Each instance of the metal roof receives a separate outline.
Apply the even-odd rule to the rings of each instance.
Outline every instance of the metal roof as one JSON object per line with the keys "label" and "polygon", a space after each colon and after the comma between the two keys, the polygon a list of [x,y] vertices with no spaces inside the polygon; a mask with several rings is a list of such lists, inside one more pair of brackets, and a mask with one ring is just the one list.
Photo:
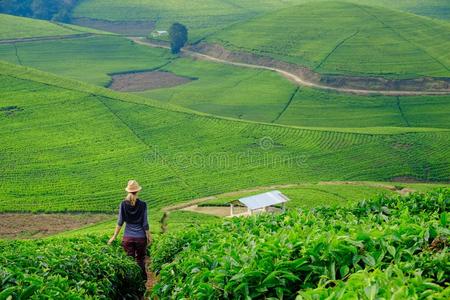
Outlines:
{"label": "metal roof", "polygon": [[289,198],[288,198],[278,190],[273,190],[275,191],[272,191],[256,195],[239,199],[239,203],[240,202],[250,209],[253,210],[271,206],[289,201]]}

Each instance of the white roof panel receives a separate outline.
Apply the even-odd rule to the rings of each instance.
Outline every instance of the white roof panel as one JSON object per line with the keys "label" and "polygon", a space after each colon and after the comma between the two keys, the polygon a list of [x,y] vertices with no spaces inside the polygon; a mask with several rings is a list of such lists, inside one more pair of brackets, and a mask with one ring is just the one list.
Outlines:
{"label": "white roof panel", "polygon": [[288,198],[279,191],[277,190],[273,190],[275,191],[272,191],[256,195],[239,199],[239,201],[250,209],[253,210],[271,206],[289,201],[289,198]]}

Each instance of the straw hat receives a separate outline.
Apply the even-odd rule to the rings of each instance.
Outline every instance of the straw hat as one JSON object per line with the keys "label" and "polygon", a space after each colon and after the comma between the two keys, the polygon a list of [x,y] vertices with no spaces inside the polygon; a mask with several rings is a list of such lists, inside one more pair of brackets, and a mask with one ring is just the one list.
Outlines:
{"label": "straw hat", "polygon": [[130,193],[139,192],[142,188],[138,183],[136,180],[129,180],[128,183],[127,188],[126,186],[125,191],[126,191]]}

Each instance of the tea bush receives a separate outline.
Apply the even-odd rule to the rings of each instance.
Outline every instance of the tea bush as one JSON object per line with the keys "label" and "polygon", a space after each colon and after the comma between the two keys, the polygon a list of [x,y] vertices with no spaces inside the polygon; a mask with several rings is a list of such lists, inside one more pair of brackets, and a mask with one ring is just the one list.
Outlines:
{"label": "tea bush", "polygon": [[[445,189],[424,194],[413,194],[405,198],[381,196],[370,201],[365,201],[352,208],[321,208],[309,211],[293,210],[281,215],[263,215],[247,218],[230,219],[219,226],[209,226],[165,237],[157,241],[152,249],[153,259],[159,263],[153,266],[160,274],[161,279],[152,293],[157,298],[192,299],[269,299],[274,298],[295,299],[336,299],[345,298],[374,299],[378,297],[392,298],[447,299],[450,292],[448,281],[450,274],[448,239],[450,233],[447,219],[450,200],[450,189]],[[164,250],[170,244],[170,254]]]}
{"label": "tea bush", "polygon": [[0,299],[120,299],[135,299],[144,293],[145,288],[142,275],[140,269],[134,261],[126,256],[124,252],[118,245],[110,246],[106,244],[107,238],[89,237],[81,238],[57,238],[28,241],[0,241]]}

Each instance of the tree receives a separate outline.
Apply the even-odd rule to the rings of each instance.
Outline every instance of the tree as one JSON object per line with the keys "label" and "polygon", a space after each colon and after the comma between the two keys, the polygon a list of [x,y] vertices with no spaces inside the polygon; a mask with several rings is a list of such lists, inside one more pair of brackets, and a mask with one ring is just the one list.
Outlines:
{"label": "tree", "polygon": [[171,46],[171,50],[173,54],[176,54],[180,52],[181,48],[185,45],[188,40],[188,29],[183,24],[177,23],[173,23],[169,30],[169,34]]}

